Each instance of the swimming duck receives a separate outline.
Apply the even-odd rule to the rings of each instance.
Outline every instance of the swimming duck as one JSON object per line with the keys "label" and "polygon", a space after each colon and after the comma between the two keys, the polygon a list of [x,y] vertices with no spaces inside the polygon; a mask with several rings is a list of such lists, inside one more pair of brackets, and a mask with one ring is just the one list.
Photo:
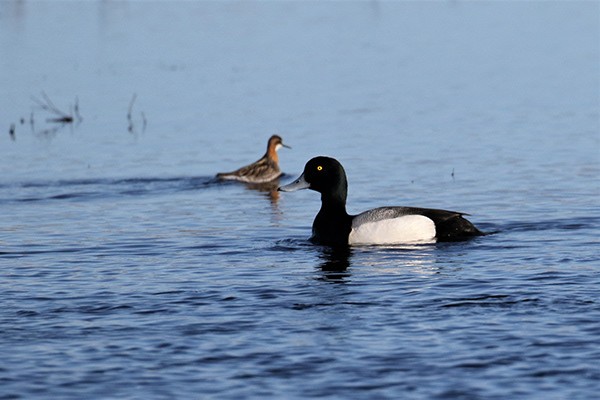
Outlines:
{"label": "swimming duck", "polygon": [[311,189],[321,193],[321,208],[313,223],[311,241],[323,245],[386,244],[431,243],[438,241],[457,241],[484,234],[464,217],[464,213],[443,210],[411,207],[379,207],[353,216],[346,213],[347,186],[348,187],[345,171],[341,164],[333,158],[320,156],[308,161],[301,176],[293,182],[278,189],[284,192],[290,192],[302,189]]}
{"label": "swimming duck", "polygon": [[216,177],[223,180],[233,180],[250,183],[264,183],[272,181],[283,175],[278,164],[278,156],[277,151],[282,147],[291,148],[284,144],[281,137],[275,134],[269,138],[267,150],[264,156],[257,161],[251,164],[238,169],[232,172],[222,173],[218,173]]}

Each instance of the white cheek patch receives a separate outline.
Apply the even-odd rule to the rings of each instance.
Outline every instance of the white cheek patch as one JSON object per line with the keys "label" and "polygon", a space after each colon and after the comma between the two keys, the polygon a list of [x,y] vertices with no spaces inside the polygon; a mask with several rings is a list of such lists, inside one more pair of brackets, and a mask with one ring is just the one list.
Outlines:
{"label": "white cheek patch", "polygon": [[275,149],[275,151],[278,151],[283,147],[282,144],[278,144],[280,143],[276,144]]}
{"label": "white cheek patch", "polygon": [[399,217],[364,223],[352,229],[349,236],[349,244],[362,244],[367,245],[390,244],[425,243],[434,243],[436,234],[435,223],[430,219],[421,215],[408,215]]}

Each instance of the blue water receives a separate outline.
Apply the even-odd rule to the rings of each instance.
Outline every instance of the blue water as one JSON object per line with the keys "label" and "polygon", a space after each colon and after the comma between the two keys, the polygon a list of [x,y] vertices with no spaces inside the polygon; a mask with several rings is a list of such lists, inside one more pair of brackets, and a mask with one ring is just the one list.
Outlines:
{"label": "blue water", "polygon": [[[600,9],[598,2],[239,2],[62,2],[0,1],[0,394],[0,399],[63,398],[220,398],[591,399],[600,391]],[[278,132],[292,148],[279,151],[285,184],[297,176],[309,158],[322,154],[337,157],[346,168],[350,182],[348,212],[355,213],[381,205],[408,205],[464,211],[478,227],[493,234],[464,243],[386,247],[356,247],[345,252],[312,245],[307,240],[320,200],[315,192],[284,193],[215,181],[213,174],[252,162],[263,154],[268,136]],[[47,120],[56,117],[35,104],[44,94],[75,121],[66,125]]]}

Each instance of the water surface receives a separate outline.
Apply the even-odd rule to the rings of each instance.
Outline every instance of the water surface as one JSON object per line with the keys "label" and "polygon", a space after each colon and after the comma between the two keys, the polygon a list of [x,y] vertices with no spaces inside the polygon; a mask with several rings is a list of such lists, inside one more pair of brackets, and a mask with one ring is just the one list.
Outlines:
{"label": "water surface", "polygon": [[[51,2],[7,1],[0,3],[0,310],[0,398],[409,398],[420,399],[593,398],[600,389],[599,235],[600,231],[599,6],[593,2],[437,2],[276,3],[268,2]],[[282,183],[295,179],[309,158],[322,154],[336,157],[344,164],[350,181],[348,212],[355,213],[381,205],[406,205],[463,210],[478,227],[494,234],[463,243],[416,246],[358,247],[342,252],[309,244],[307,240],[320,200],[315,192],[283,193],[213,180],[215,172],[232,169],[260,158],[270,134],[279,133],[293,149],[281,149]],[[45,94],[66,114],[81,113],[71,125],[46,121],[54,117],[34,103]]]}

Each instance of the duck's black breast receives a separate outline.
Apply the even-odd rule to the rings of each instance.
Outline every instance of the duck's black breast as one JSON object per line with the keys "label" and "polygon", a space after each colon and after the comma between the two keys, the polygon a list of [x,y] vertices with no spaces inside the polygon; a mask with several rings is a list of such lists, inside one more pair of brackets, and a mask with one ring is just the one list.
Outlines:
{"label": "duck's black breast", "polygon": [[345,209],[341,210],[328,210],[322,208],[317,215],[313,223],[311,241],[318,244],[334,246],[344,246],[348,245],[348,239],[351,229],[352,221],[352,217],[345,212]]}

